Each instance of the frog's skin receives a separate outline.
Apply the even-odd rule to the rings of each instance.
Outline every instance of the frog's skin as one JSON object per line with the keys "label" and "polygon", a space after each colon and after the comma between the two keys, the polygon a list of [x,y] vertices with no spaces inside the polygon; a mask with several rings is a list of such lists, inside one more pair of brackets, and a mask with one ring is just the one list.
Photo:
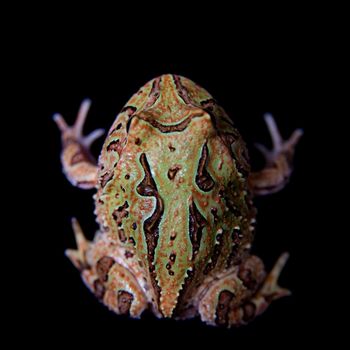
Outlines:
{"label": "frog's skin", "polygon": [[70,128],[58,113],[54,118],[62,134],[62,162],[65,174],[72,184],[83,189],[97,188],[95,197],[97,221],[100,226],[92,243],[86,240],[77,221],[72,219],[78,250],[67,250],[66,254],[79,270],[85,283],[102,302],[118,314],[127,314],[137,319],[145,309],[150,309],[158,317],[185,319],[199,316],[206,324],[230,327],[245,324],[264,311],[273,300],[289,295],[289,291],[278,286],[277,279],[288,257],[287,253],[282,254],[270,273],[266,274],[263,263],[258,257],[250,255],[256,212],[252,201],[253,195],[263,195],[281,190],[290,178],[294,148],[302,134],[302,130],[296,130],[287,142],[282,139],[271,115],[264,116],[273,141],[273,151],[258,146],[266,158],[266,167],[258,172],[250,172],[246,146],[232,121],[207,91],[186,78],[169,74],[151,80],[132,97],[117,117],[110,129],[97,165],[89,153],[89,145],[104,132],[98,129],[88,136],[81,135],[90,101],[83,101],[74,126]]}

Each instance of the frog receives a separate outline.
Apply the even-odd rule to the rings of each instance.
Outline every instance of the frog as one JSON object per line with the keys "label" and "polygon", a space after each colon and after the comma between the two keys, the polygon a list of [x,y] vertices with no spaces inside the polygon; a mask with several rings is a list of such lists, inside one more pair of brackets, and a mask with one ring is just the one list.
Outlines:
{"label": "frog", "polygon": [[259,171],[252,171],[246,145],[234,122],[214,98],[203,88],[189,79],[176,74],[164,74],[148,82],[136,92],[121,110],[109,130],[97,162],[90,152],[90,145],[105,132],[100,128],[85,136],[83,130],[91,101],[83,100],[74,125],[70,127],[59,113],[53,117],[61,133],[62,146],[61,159],[64,173],[72,185],[85,190],[94,189],[95,212],[98,229],[92,242],[86,238],[76,218],[72,222],[77,248],[67,250],[66,255],[79,271],[84,282],[97,299],[118,315],[140,318],[146,309],[157,317],[183,320],[199,317],[206,325],[230,328],[247,324],[265,311],[273,301],[291,294],[289,290],[279,286],[278,280],[290,254],[283,253],[268,273],[260,258],[250,253],[255,233],[257,211],[253,202],[254,197],[282,191],[292,175],[295,149],[304,131],[297,128],[287,140],[283,140],[273,116],[267,113],[264,118],[272,140],[272,149],[256,144],[267,162]]}

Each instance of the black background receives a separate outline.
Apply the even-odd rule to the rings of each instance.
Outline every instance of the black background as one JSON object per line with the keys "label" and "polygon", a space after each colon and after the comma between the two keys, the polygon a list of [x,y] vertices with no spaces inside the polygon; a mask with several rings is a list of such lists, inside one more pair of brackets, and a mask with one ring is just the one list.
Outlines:
{"label": "black background", "polygon": [[[171,344],[193,340],[204,343],[211,342],[220,346],[227,341],[230,345],[258,343],[262,346],[283,342],[297,342],[300,338],[312,340],[313,329],[309,326],[317,321],[316,311],[319,306],[315,292],[315,265],[317,249],[315,241],[320,234],[314,227],[313,208],[315,200],[313,196],[314,179],[312,175],[315,159],[312,153],[314,134],[313,126],[317,117],[315,90],[319,78],[310,61],[297,55],[293,59],[285,53],[281,55],[251,62],[227,61],[215,62],[194,60],[187,62],[130,61],[111,57],[96,62],[60,56],[50,60],[40,78],[40,107],[38,111],[40,124],[45,125],[45,147],[40,151],[46,163],[43,191],[39,195],[44,204],[45,228],[38,233],[35,250],[40,251],[38,262],[45,281],[45,291],[36,305],[37,310],[43,311],[40,328],[42,332],[49,332],[58,343],[66,340],[108,342],[118,344],[139,341],[145,344],[160,334]],[[133,93],[149,80],[164,73],[174,73],[188,77],[207,89],[227,111],[247,142],[254,168],[262,167],[263,161],[253,145],[255,141],[270,145],[269,135],[263,120],[263,113],[268,112],[273,114],[285,139],[289,136],[295,128],[303,128],[305,133],[296,150],[295,171],[289,185],[280,193],[255,199],[258,210],[256,239],[253,244],[253,252],[261,257],[269,270],[282,251],[290,251],[291,257],[280,279],[280,283],[292,291],[293,295],[273,303],[267,311],[248,326],[229,330],[208,327],[198,319],[188,321],[158,320],[146,313],[141,320],[133,320],[110,313],[86,288],[76,270],[64,255],[64,250],[75,246],[69,219],[76,216],[88,238],[92,238],[97,228],[94,216],[93,191],[86,191],[73,188],[63,176],[59,159],[60,147],[59,133],[51,118],[53,113],[60,112],[68,123],[73,123],[82,99],[89,97],[93,101],[85,128],[86,133],[101,127],[108,130],[115,117]],[[97,158],[103,141],[103,137],[94,144],[92,151]]]}
{"label": "black background", "polygon": [[[2,243],[3,270],[3,289],[10,296],[3,299],[10,312],[4,320],[10,324],[10,341],[65,347],[151,348],[176,346],[180,349],[189,347],[232,348],[296,347],[322,345],[329,339],[333,348],[347,322],[340,316],[346,316],[344,293],[348,272],[342,273],[341,266],[347,267],[347,254],[340,254],[340,248],[346,248],[347,214],[346,190],[347,158],[341,150],[347,150],[348,76],[346,10],[329,4],[248,4],[246,9],[234,8],[231,3],[200,3],[192,9],[188,2],[144,3],[145,9],[141,3],[120,1],[109,7],[104,3],[99,7],[96,2],[75,8],[72,3],[16,4],[13,11],[4,8],[2,52],[2,123],[13,122],[13,127],[2,126],[4,144],[2,148],[3,202],[5,209],[3,239],[11,239],[10,243]],[[252,250],[264,260],[268,270],[282,251],[290,251],[291,257],[281,277],[281,285],[292,290],[294,296],[274,302],[268,311],[248,326],[229,330],[207,327],[198,320],[183,322],[156,319],[146,314],[141,321],[119,317],[106,310],[84,286],[78,273],[64,256],[65,249],[75,246],[69,218],[76,216],[88,237],[92,238],[97,228],[93,213],[93,192],[73,188],[61,174],[59,133],[51,118],[53,113],[60,112],[72,124],[82,99],[88,97],[93,99],[85,130],[87,134],[95,128],[109,128],[115,117],[133,93],[149,80],[163,73],[182,74],[205,87],[228,112],[247,142],[254,167],[262,166],[262,159],[253,146],[254,142],[270,143],[268,133],[262,117],[264,112],[272,112],[285,138],[296,128],[302,127],[306,133],[297,148],[294,173],[290,184],[281,192],[255,201],[259,211],[257,233]],[[97,157],[103,139],[94,143],[93,152]],[[4,111],[7,101],[11,107]]]}

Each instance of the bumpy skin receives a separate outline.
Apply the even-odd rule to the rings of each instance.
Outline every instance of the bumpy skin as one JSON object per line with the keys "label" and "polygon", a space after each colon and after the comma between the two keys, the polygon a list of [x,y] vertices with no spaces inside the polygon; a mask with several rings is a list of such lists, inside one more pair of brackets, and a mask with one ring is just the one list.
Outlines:
{"label": "bumpy skin", "polygon": [[97,168],[88,152],[88,146],[100,132],[96,132],[86,138],[82,137],[81,129],[87,110],[87,102],[82,106],[75,127],[69,128],[58,114],[55,118],[62,132],[63,146],[62,160],[66,174],[72,183],[82,188],[96,187],[96,214],[100,229],[92,243],[86,241],[77,222],[72,222],[78,243],[78,251],[68,250],[67,255],[80,270],[87,285],[108,307],[118,313],[139,317],[147,307],[158,317],[190,318],[199,315],[207,324],[229,326],[244,324],[266,309],[271,301],[289,293],[277,285],[278,276],[287,259],[287,254],[282,255],[267,278],[261,259],[250,255],[256,212],[252,202],[252,194],[264,194],[281,189],[289,178],[294,147],[301,135],[299,130],[286,142],[282,141],[272,117],[266,118],[274,143],[274,148],[271,152],[260,146],[267,159],[267,167],[260,172],[251,174],[245,144],[230,119],[209,93],[188,79],[173,75],[164,75],[148,82],[130,99],[111,127],[103,147]]}

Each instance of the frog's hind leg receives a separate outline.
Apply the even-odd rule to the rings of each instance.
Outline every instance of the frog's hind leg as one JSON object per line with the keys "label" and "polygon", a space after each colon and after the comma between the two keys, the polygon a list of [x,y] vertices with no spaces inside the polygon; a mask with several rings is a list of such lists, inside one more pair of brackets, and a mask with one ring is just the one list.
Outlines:
{"label": "frog's hind leg", "polygon": [[288,258],[288,254],[284,253],[278,260],[270,273],[266,276],[262,261],[257,256],[251,256],[236,269],[214,281],[200,298],[198,306],[198,310],[202,320],[208,324],[227,327],[238,326],[246,324],[265,311],[272,301],[282,297],[290,295],[289,291],[278,286],[277,281],[280,274]]}
{"label": "frog's hind leg", "polygon": [[266,114],[264,117],[272,139],[273,146],[273,150],[269,150],[264,146],[258,143],[256,146],[262,153],[266,160],[265,168],[260,171],[251,173],[248,179],[249,186],[253,194],[258,195],[264,195],[276,192],[284,188],[290,178],[292,171],[292,164],[295,148],[300,138],[304,132],[300,129],[295,130],[291,136],[287,141],[283,140],[274,119],[270,114]]}
{"label": "frog's hind leg", "polygon": [[87,257],[86,255],[92,243],[86,239],[84,234],[78,221],[74,217],[72,220],[72,225],[76,242],[77,248],[76,250],[72,249],[67,249],[65,253],[66,255],[77,269],[80,271],[84,270],[88,265],[87,261]]}
{"label": "frog's hind leg", "polygon": [[114,245],[110,239],[106,239],[101,233],[97,233],[93,243],[87,240],[77,220],[73,218],[72,223],[77,246],[77,250],[70,249],[66,251],[66,255],[80,272],[83,280],[87,287],[94,293],[97,298],[111,310],[119,314],[127,314],[135,318],[139,318],[143,311],[150,306],[145,293],[139,282],[140,276],[140,269],[136,255],[131,249]]}
{"label": "frog's hind leg", "polygon": [[76,121],[72,127],[67,125],[63,117],[59,114],[55,114],[53,118],[61,132],[62,142],[62,148],[61,159],[64,172],[71,183],[75,186],[85,189],[89,189],[95,187],[97,183],[97,167],[96,162],[89,152],[90,145],[99,137],[104,133],[104,130],[98,129],[86,136],[83,136],[82,131],[91,102],[87,99],[82,102],[80,107]]}

